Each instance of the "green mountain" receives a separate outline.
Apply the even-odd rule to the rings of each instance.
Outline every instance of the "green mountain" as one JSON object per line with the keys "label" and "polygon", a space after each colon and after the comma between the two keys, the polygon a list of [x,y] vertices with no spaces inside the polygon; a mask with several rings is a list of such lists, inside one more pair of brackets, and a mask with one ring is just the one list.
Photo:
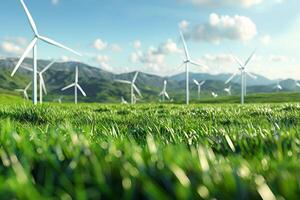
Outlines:
{"label": "green mountain", "polygon": [[[120,74],[114,74],[92,66],[87,65],[83,63],[73,62],[64,62],[60,63],[55,63],[44,75],[48,92],[48,95],[44,96],[45,100],[50,101],[60,96],[64,96],[64,101],[73,101],[73,89],[63,92],[62,93],[61,88],[74,82],[75,70],[75,66],[79,65],[79,80],[80,84],[86,92],[89,97],[80,97],[79,101],[92,102],[120,102],[121,95],[128,100],[130,99],[130,86],[114,82],[115,79],[131,80],[135,72]],[[185,93],[185,78],[184,74],[180,74],[170,77],[162,77],[141,72],[137,79],[136,84],[140,89],[143,95],[142,101],[153,102],[157,102],[159,98],[158,95],[162,88],[164,79],[168,79],[168,94],[176,101],[183,101]],[[17,72],[13,78],[9,76],[17,61],[17,58],[7,58],[0,60],[0,93],[6,93],[19,94],[14,92],[15,89],[25,88],[32,78],[32,73],[21,68]],[[206,80],[206,84],[202,87],[202,97],[211,97],[212,90],[220,95],[218,96],[226,96],[224,81],[230,77],[229,73],[217,75],[191,73],[190,85],[191,87],[191,99],[197,99],[197,86],[193,83],[193,79],[202,80]],[[258,82],[250,84],[253,80],[249,81],[248,93],[265,93],[277,91],[275,90],[276,81],[268,79],[262,76],[258,76]],[[286,80],[281,82],[285,92],[296,91],[300,91],[293,80]],[[232,82],[232,94],[237,96],[240,92],[240,86],[238,82]],[[43,60],[38,60],[38,68],[42,69],[51,61]],[[31,66],[32,59],[25,59],[24,66]]]}

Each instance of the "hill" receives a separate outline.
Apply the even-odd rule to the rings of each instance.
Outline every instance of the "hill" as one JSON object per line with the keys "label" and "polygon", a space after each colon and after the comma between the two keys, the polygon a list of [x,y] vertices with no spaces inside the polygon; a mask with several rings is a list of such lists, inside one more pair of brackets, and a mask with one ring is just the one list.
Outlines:
{"label": "hill", "polygon": [[[44,76],[49,94],[45,96],[45,101],[51,101],[60,96],[64,96],[64,101],[72,101],[73,97],[73,89],[61,93],[61,88],[73,82],[75,74],[74,67],[78,65],[80,70],[79,82],[89,96],[85,98],[80,96],[78,100],[88,102],[119,102],[122,95],[126,99],[130,99],[130,86],[114,82],[115,79],[120,79],[131,80],[135,72],[120,74],[114,74],[86,64],[77,62],[61,62],[54,64]],[[185,84],[184,73],[169,77],[162,77],[141,72],[137,79],[136,84],[140,89],[143,95],[142,102],[157,102],[159,92],[161,91],[164,79],[168,79],[168,94],[176,101],[183,101],[185,94]],[[15,94],[14,89],[24,88],[31,80],[32,73],[22,69],[18,70],[16,76],[12,78],[10,74],[17,61],[17,58],[8,58],[0,60],[0,92],[5,93],[9,92]],[[191,99],[197,99],[197,86],[193,83],[193,79],[202,80],[206,80],[206,84],[202,87],[202,97],[207,98],[211,97],[212,90],[220,95],[218,96],[226,96],[224,90],[225,86],[224,81],[231,75],[227,74],[222,74],[216,75],[191,73],[190,85],[191,87]],[[249,81],[247,90],[249,94],[256,93],[266,93],[275,92],[274,87],[277,81],[268,79],[262,76],[257,75],[259,79]],[[285,80],[280,83],[284,88],[283,92],[294,92],[299,90],[293,80]],[[238,82],[232,82],[232,91],[233,95],[240,95],[240,86]],[[38,60],[38,68],[42,69],[51,61],[43,60]],[[26,59],[23,65],[31,66],[32,59]]]}

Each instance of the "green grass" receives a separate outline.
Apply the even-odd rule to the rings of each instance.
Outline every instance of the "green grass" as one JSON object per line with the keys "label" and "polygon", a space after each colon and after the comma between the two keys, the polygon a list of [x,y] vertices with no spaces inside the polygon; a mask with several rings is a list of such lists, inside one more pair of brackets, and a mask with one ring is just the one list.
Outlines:
{"label": "green grass", "polygon": [[64,199],[218,199],[271,199],[275,197],[279,199],[297,199],[300,195],[300,104],[255,104],[242,107],[236,104],[226,105],[193,105],[189,106],[173,105],[140,105],[132,106],[85,104],[75,106],[71,104],[51,104],[35,107],[27,103],[14,104],[15,100],[1,95],[0,119],[0,199],[41,199],[45,198]]}
{"label": "green grass", "polygon": [[[280,93],[264,93],[248,94],[245,98],[245,103],[293,103],[300,102],[300,93],[282,92],[278,92]],[[199,101],[192,101],[195,103],[199,102],[202,103],[240,103],[240,96],[223,96],[215,99],[209,98],[204,98]]]}

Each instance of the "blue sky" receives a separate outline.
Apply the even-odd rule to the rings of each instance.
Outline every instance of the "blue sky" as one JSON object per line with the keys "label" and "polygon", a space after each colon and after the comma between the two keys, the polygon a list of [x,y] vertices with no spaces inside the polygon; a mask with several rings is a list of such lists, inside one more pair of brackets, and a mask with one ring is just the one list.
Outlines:
{"label": "blue sky", "polygon": [[[168,75],[178,73],[184,69],[177,69],[183,58],[182,44],[179,39],[179,28],[184,32],[193,59],[206,65],[206,70],[199,67],[192,67],[192,71],[199,72],[208,72],[214,74],[236,72],[237,66],[230,55],[231,53],[243,60],[255,49],[259,50],[247,69],[251,72],[262,74],[271,78],[295,78],[300,79],[300,61],[299,56],[300,42],[299,38],[300,26],[300,2],[295,0],[159,0],[65,0],[24,0],[28,7],[38,27],[40,34],[52,38],[82,53],[82,57],[74,56],[67,52],[39,42],[39,58],[67,60],[78,60],[94,66],[118,73],[136,70],[163,75]],[[33,36],[25,14],[19,0],[2,0],[0,11],[0,57],[20,56]]]}

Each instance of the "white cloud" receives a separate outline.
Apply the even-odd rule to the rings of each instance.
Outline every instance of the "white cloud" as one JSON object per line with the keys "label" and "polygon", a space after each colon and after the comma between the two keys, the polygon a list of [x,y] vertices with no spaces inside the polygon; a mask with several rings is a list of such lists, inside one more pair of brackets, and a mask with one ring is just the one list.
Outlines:
{"label": "white cloud", "polygon": [[5,38],[0,44],[0,51],[6,54],[14,56],[19,55],[23,53],[24,49],[27,44],[28,43],[26,39],[21,37],[17,37],[15,38],[11,37],[9,38]]}
{"label": "white cloud", "polygon": [[139,63],[143,64],[143,66],[147,68],[147,71],[156,72],[157,72],[165,66],[165,55],[156,53],[158,52],[156,48],[150,46],[146,52],[139,51],[132,53],[130,57],[130,61],[135,64]]}
{"label": "white cloud", "polygon": [[168,39],[166,42],[160,45],[156,53],[158,54],[162,54],[166,55],[176,53],[182,53],[182,50],[178,48],[177,44],[171,39]]}
{"label": "white cloud", "polygon": [[97,50],[101,51],[107,48],[108,44],[108,43],[99,38],[98,38],[94,41],[93,46],[96,50]]}
{"label": "white cloud", "polygon": [[232,64],[234,61],[233,57],[229,54],[215,54],[217,55],[209,54],[204,54],[206,55],[202,56],[202,60],[206,61],[204,62],[217,63],[221,63]]}
{"label": "white cloud", "polygon": [[271,36],[269,35],[264,35],[264,36],[260,38],[260,42],[264,45],[266,46],[270,44],[271,40]]}
{"label": "white cloud", "polygon": [[181,30],[187,30],[190,24],[188,21],[184,20],[182,20],[178,25]]}
{"label": "white cloud", "polygon": [[21,47],[15,44],[10,42],[4,41],[1,45],[1,49],[5,52],[11,54],[18,54],[22,51]]}
{"label": "white cloud", "polygon": [[61,59],[63,62],[67,62],[70,61],[70,58],[67,56],[63,55],[62,57],[61,55]]}
{"label": "white cloud", "polygon": [[134,40],[133,47],[136,49],[140,49],[142,45],[140,40],[136,40],[135,42]]}
{"label": "white cloud", "polygon": [[197,6],[201,6],[218,7],[237,6],[247,8],[257,5],[261,4],[265,1],[263,0],[179,0],[179,1],[193,4]]}
{"label": "white cloud", "polygon": [[112,44],[111,43],[110,48],[113,52],[118,53],[122,52],[122,49],[120,45],[116,44]]}
{"label": "white cloud", "polygon": [[233,40],[248,41],[255,37],[257,33],[257,29],[255,24],[250,18],[243,16],[238,15],[232,16],[225,15],[221,16],[214,13],[210,14],[208,23],[203,23],[198,25],[191,30],[185,33],[193,39],[200,41],[210,42],[216,44],[218,44],[224,40]]}
{"label": "white cloud", "polygon": [[104,70],[109,71],[113,71],[113,68],[109,65],[110,59],[110,57],[106,55],[97,55],[95,58],[95,60]]}
{"label": "white cloud", "polygon": [[269,61],[277,63],[288,62],[293,62],[291,61],[293,60],[288,57],[284,55],[270,55],[269,57]]}
{"label": "white cloud", "polygon": [[130,62],[135,64],[139,63],[143,64],[146,68],[147,71],[154,72],[161,72],[165,66],[165,60],[167,55],[182,53],[182,50],[178,48],[177,44],[171,39],[168,39],[167,41],[159,45],[158,48],[153,47],[153,46],[149,47],[147,51],[145,52],[138,50],[137,51],[132,53],[130,57]]}
{"label": "white cloud", "polygon": [[51,0],[51,1],[53,5],[57,5],[59,2],[59,0]]}

